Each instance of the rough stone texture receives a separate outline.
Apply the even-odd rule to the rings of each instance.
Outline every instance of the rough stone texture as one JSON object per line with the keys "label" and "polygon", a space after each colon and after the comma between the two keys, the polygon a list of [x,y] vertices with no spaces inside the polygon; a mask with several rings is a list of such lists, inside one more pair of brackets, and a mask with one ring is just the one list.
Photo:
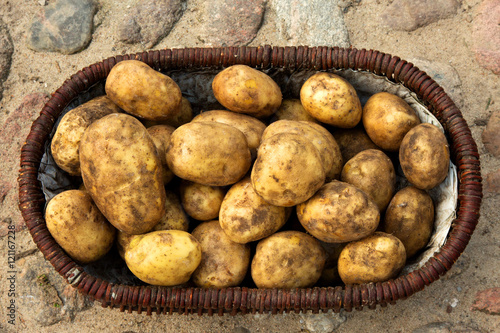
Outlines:
{"label": "rough stone texture", "polygon": [[487,125],[485,129],[482,134],[482,140],[484,145],[488,152],[498,158],[500,157],[500,110],[495,110],[490,117]]}
{"label": "rough stone texture", "polygon": [[2,84],[9,74],[11,63],[12,58],[12,54],[14,50],[12,40],[7,27],[4,23],[0,16],[0,100],[2,99],[3,93],[3,88]]}
{"label": "rough stone texture", "polygon": [[435,322],[433,323],[427,324],[416,329],[411,332],[414,333],[448,333],[453,332],[450,330],[451,324],[447,322]]}
{"label": "rough stone texture", "polygon": [[69,285],[67,285],[60,295],[62,299],[64,304],[63,308],[63,312],[68,314],[71,320],[74,319],[78,312],[84,311],[92,306],[92,302],[86,297],[79,293],[76,289]]}
{"label": "rough stone texture", "polygon": [[474,42],[474,49],[477,59],[481,66],[492,71],[496,74],[500,74],[500,0],[487,0],[482,2],[478,9],[478,14],[473,23],[473,29],[472,33]]}
{"label": "rough stone texture", "polygon": [[147,48],[151,48],[170,32],[176,21],[182,16],[185,5],[185,0],[149,0],[138,2],[132,9],[125,19],[125,23],[120,27],[119,34],[119,39],[127,43],[141,43]]}
{"label": "rough stone texture", "polygon": [[65,54],[72,54],[82,50],[88,45],[92,37],[93,17],[95,9],[93,0],[59,0],[46,6],[40,14],[34,18],[28,31],[27,44],[30,49],[37,51],[42,51],[59,52]]}
{"label": "rough stone texture", "polygon": [[459,2],[455,0],[417,0],[413,1],[399,0],[395,0],[385,11],[382,15],[383,24],[395,30],[412,31],[437,21],[455,15],[459,6]]}
{"label": "rough stone texture", "polygon": [[500,193],[500,169],[497,170],[488,174],[483,178],[485,178],[484,183],[484,188],[483,190],[486,195],[495,195]]}
{"label": "rough stone texture", "polygon": [[334,46],[348,47],[350,45],[348,33],[344,21],[342,11],[339,5],[338,1],[328,1],[314,0],[310,1],[292,0],[270,0],[269,6],[276,14],[277,28],[283,39],[287,45]]}
{"label": "rough stone texture", "polygon": [[304,319],[307,330],[312,333],[327,333],[332,332],[337,329],[340,325],[346,321],[346,318],[344,314],[330,312],[328,313],[313,314],[311,313],[305,314],[301,314],[301,317]]}
{"label": "rough stone texture", "polygon": [[492,315],[500,315],[500,288],[492,288],[476,292],[475,300],[470,310],[476,310]]}

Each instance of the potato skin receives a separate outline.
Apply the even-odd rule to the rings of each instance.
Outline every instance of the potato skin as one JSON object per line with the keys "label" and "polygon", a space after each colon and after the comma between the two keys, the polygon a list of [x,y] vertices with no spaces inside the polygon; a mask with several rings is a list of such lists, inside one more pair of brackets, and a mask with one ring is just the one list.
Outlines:
{"label": "potato skin", "polygon": [[296,231],[283,231],[272,235],[262,240],[258,243],[256,251],[251,264],[251,272],[252,278],[258,288],[303,288],[310,287],[316,283],[320,277],[325,264],[326,254],[324,250],[316,239],[304,233]]}
{"label": "potato skin", "polygon": [[140,234],[151,230],[165,213],[165,192],[161,172],[161,163],[154,144],[145,127],[134,117],[124,114],[112,114],[98,120],[89,126],[82,138],[80,146],[80,156],[83,181],[87,190],[103,214],[116,228],[129,234]]}
{"label": "potato skin", "polygon": [[47,227],[49,231],[57,242],[68,254],[73,259],[81,263],[88,263],[97,260],[105,255],[111,248],[114,242],[116,230],[106,219],[99,210],[88,193],[78,190],[68,190],[60,193],[50,200],[47,205],[45,215]]}
{"label": "potato skin", "polygon": [[225,107],[233,112],[244,113],[260,118],[269,116],[277,111],[282,102],[282,94],[278,85],[267,75],[260,71],[245,65],[234,65],[225,69],[216,75],[212,84],[212,88],[216,99]]}
{"label": "potato skin", "polygon": [[166,190],[165,213],[159,221],[150,231],[169,230],[177,230],[188,231],[189,227],[189,219],[184,210],[177,195],[171,190]]}
{"label": "potato skin", "polygon": [[168,166],[178,177],[201,184],[213,186],[223,186],[233,184],[242,178],[250,168],[251,162],[251,156],[245,135],[241,131],[230,125],[213,122],[191,122],[178,128],[172,134],[166,155]]}
{"label": "potato skin", "polygon": [[220,288],[233,287],[239,285],[244,279],[250,264],[250,248],[248,245],[235,243],[229,239],[221,228],[218,221],[203,222],[192,231],[192,236],[200,242],[202,250],[202,259],[200,264],[193,274],[192,279],[197,286],[204,288]]}
{"label": "potato skin", "polygon": [[428,190],[438,185],[447,177],[450,159],[449,147],[445,136],[436,126],[428,123],[424,123],[415,127],[408,132],[401,143],[399,154],[400,163],[404,174],[410,182],[419,189]]}
{"label": "potato skin", "polygon": [[282,101],[282,102],[279,108],[273,116],[274,121],[283,120],[306,121],[318,123],[318,121],[307,112],[302,105],[300,99],[286,99]]}
{"label": "potato skin", "polygon": [[193,118],[193,113],[192,109],[191,104],[187,98],[182,97],[178,112],[171,118],[164,120],[156,121],[145,119],[142,120],[143,125],[148,128],[157,125],[165,125],[170,126],[176,128],[191,121]]}
{"label": "potato skin", "polygon": [[322,241],[330,243],[344,243],[360,239],[373,233],[378,226],[380,219],[380,215],[377,205],[362,191],[353,185],[340,181],[334,180],[324,185],[307,201],[297,206],[297,215],[301,224],[313,236]]}
{"label": "potato skin", "polygon": [[366,133],[362,126],[361,126],[350,129],[336,129],[331,132],[336,141],[339,147],[344,161],[349,161],[353,157],[360,152],[364,150],[371,149],[380,149],[369,137]]}
{"label": "potato skin", "polygon": [[375,232],[374,234],[360,240],[347,244],[342,251],[339,258],[338,265],[339,274],[342,280],[346,284],[357,284],[382,282],[390,279],[396,277],[404,266],[406,261],[406,252],[403,244],[397,237],[381,232]]}
{"label": "potato skin", "polygon": [[197,220],[203,221],[207,221],[218,218],[219,216],[220,207],[227,191],[224,188],[220,187],[205,185],[192,182],[186,180],[182,180],[179,188],[180,192],[180,199],[185,212],[191,217]]}
{"label": "potato skin", "polygon": [[167,184],[173,179],[174,175],[172,171],[168,167],[166,160],[166,149],[169,143],[171,134],[175,131],[174,127],[166,125],[156,125],[147,128],[147,132],[151,137],[156,148],[161,163],[162,169],[162,175],[163,183]]}
{"label": "potato skin", "polygon": [[177,84],[169,77],[153,69],[143,62],[135,60],[125,60],[116,64],[111,70],[106,80],[105,89],[106,93],[110,99],[128,113],[140,118],[158,121],[176,118],[180,112],[181,97],[182,97],[181,91]]}
{"label": "potato skin", "polygon": [[393,235],[400,239],[405,246],[407,257],[409,258],[415,255],[418,251],[426,246],[431,236],[434,223],[434,205],[432,199],[425,191],[409,186],[399,191],[395,194],[386,210],[383,227],[385,232]]}
{"label": "potato skin", "polygon": [[63,116],[57,128],[51,143],[51,149],[54,160],[59,167],[73,176],[81,176],[79,152],[79,145],[84,132],[91,123],[109,114],[122,112],[120,108],[115,104],[106,96],[99,96],[71,110]]}

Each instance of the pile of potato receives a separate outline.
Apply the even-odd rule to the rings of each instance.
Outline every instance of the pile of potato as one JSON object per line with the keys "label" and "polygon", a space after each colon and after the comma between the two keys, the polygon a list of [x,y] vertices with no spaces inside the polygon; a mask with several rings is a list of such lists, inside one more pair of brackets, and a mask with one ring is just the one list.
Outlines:
{"label": "pile of potato", "polygon": [[[346,80],[332,73],[318,72],[304,82],[298,99],[282,99],[280,88],[267,74],[243,65],[234,65],[215,75],[212,86],[215,97],[227,110],[208,110],[194,117],[190,104],[172,79],[141,62],[131,60],[118,63],[109,74],[105,85],[106,95],[89,101],[70,111],[62,118],[52,141],[52,154],[59,167],[70,174],[83,177],[81,189],[62,192],[49,201],[45,214],[48,229],[67,254],[80,263],[89,263],[103,257],[115,245],[132,273],[146,283],[165,286],[193,283],[198,286],[222,288],[240,285],[248,273],[258,288],[291,288],[321,285],[353,284],[384,281],[396,277],[407,261],[426,246],[433,230],[434,208],[432,199],[426,191],[440,184],[448,174],[449,150],[445,135],[434,125],[421,123],[414,110],[401,98],[385,92],[374,94],[363,108],[355,90]],[[411,185],[396,192],[396,161]]]}

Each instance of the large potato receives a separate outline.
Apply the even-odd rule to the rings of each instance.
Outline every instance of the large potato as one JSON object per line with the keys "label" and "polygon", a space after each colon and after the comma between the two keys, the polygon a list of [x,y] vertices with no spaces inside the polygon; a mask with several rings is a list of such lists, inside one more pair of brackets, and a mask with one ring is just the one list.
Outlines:
{"label": "large potato", "polygon": [[382,282],[396,277],[403,267],[406,261],[406,252],[403,244],[397,237],[381,232],[375,232],[374,234],[360,240],[347,244],[341,252],[338,262],[338,270],[342,281],[346,284],[358,284]]}
{"label": "large potato", "polygon": [[310,236],[304,233],[296,231],[283,231],[272,235],[258,243],[256,251],[251,264],[251,272],[252,278],[258,288],[305,288],[313,286],[318,280],[324,267],[326,258],[326,253],[317,240]]}
{"label": "large potato", "polygon": [[78,190],[68,190],[60,193],[51,199],[47,205],[45,215],[47,227],[49,231],[57,242],[66,252],[73,259],[81,263],[88,263],[97,260],[105,255],[111,248],[114,241],[116,230],[106,219],[99,210],[88,193]]}
{"label": "large potato", "polygon": [[316,119],[324,123],[343,128],[351,128],[356,126],[362,118],[362,110],[360,101],[354,88],[350,83],[341,77],[332,73],[320,72],[310,77],[303,85],[300,91],[300,99],[302,104],[306,111]]}
{"label": "large potato", "polygon": [[280,88],[269,76],[262,72],[245,65],[235,65],[225,69],[216,75],[212,84],[212,88],[216,99],[225,107],[230,110],[235,112],[248,114],[257,117],[266,117],[276,112],[280,105],[282,100],[282,94]]}
{"label": "large potato", "polygon": [[200,264],[193,274],[192,279],[197,286],[204,288],[224,288],[238,286],[243,280],[247,272],[250,262],[250,246],[236,243],[230,240],[221,228],[217,220],[202,223],[193,230],[192,236],[200,242],[202,250],[202,259]]}
{"label": "large potato", "polygon": [[247,177],[232,186],[225,196],[220,208],[219,220],[221,227],[230,239],[235,242],[244,244],[253,241],[259,240],[272,234],[282,227],[286,221],[286,211],[285,207],[276,206],[268,203],[261,198],[253,189],[250,179]]}
{"label": "large potato", "polygon": [[186,213],[191,217],[197,220],[206,221],[218,218],[221,204],[227,191],[221,187],[205,185],[192,182],[186,180],[182,180],[180,186],[180,199]]}
{"label": "large potato", "polygon": [[125,60],[116,64],[111,70],[106,80],[105,89],[106,93],[110,99],[124,110],[129,113],[140,118],[158,121],[177,118],[180,111],[181,98],[182,96],[181,91],[177,84],[169,77],[153,69],[143,62],[135,60]]}
{"label": "large potato", "polygon": [[335,129],[332,134],[336,141],[339,147],[344,161],[349,161],[353,157],[360,152],[364,150],[371,149],[379,149],[379,147],[373,143],[373,142],[366,133],[362,126],[361,126],[350,129]]}
{"label": "large potato", "polygon": [[189,227],[189,219],[184,210],[178,196],[174,192],[170,190],[166,190],[165,213],[159,221],[150,231],[169,230],[177,230],[188,231]]}
{"label": "large potato", "polygon": [[115,104],[106,96],[102,96],[93,99],[71,110],[63,116],[57,128],[51,143],[51,149],[54,160],[59,167],[73,176],[81,176],[79,152],[79,145],[84,132],[91,123],[109,114],[122,112],[120,108]]}
{"label": "large potato", "polygon": [[174,176],[173,172],[169,169],[166,160],[166,149],[169,143],[171,134],[175,131],[175,128],[167,125],[156,125],[151,127],[147,128],[147,130],[152,139],[155,146],[157,150],[158,155],[160,159],[162,168],[162,175],[163,183],[166,184],[172,180]]}
{"label": "large potato", "polygon": [[83,181],[86,188],[103,214],[116,228],[129,234],[140,234],[151,230],[158,222],[165,213],[165,191],[161,171],[161,163],[154,144],[145,127],[134,117],[124,114],[111,114],[96,121],[88,127],[81,140],[80,149],[80,156]]}
{"label": "large potato", "polygon": [[300,222],[308,232],[319,240],[330,243],[342,243],[357,240],[372,234],[377,229],[380,219],[380,215],[379,210],[375,203],[362,191],[355,186],[339,181],[335,180],[324,185],[307,201],[297,206],[297,215]]}
{"label": "large potato", "polygon": [[233,184],[244,176],[251,166],[251,156],[245,135],[241,131],[230,125],[214,122],[191,122],[177,128],[171,136],[166,156],[168,166],[178,177],[201,184],[215,186],[223,186]]}
{"label": "large potato", "polygon": [[167,286],[173,286],[185,283],[190,279],[191,275],[200,264],[202,256],[202,251],[200,243],[191,235],[187,232],[176,230],[164,230],[160,231],[156,231],[134,237],[125,252],[125,262],[132,273],[141,280],[152,285]]}
{"label": "large potato", "polygon": [[307,112],[302,105],[300,99],[285,99],[279,108],[273,116],[273,121],[284,120],[307,121],[318,123],[318,121]]}
{"label": "large potato", "polygon": [[447,177],[450,159],[449,147],[445,135],[434,125],[428,123],[424,123],[415,127],[407,133],[402,142],[399,152],[399,157],[402,170],[408,181],[420,189],[427,190],[438,185]]}
{"label": "large potato", "polygon": [[258,154],[251,173],[252,184],[256,192],[266,201],[274,205],[288,207],[296,205],[308,199],[321,187],[325,180],[325,173],[320,154],[313,144],[307,139],[300,135],[289,133],[281,133],[272,136],[262,142],[258,150]]}

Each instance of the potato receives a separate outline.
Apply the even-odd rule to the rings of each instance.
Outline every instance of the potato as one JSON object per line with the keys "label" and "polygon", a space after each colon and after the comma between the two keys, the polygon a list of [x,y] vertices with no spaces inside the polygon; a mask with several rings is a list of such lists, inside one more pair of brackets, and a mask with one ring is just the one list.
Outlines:
{"label": "potato", "polygon": [[383,228],[384,231],[395,236],[402,241],[405,247],[407,257],[410,258],[427,245],[432,233],[434,222],[434,205],[431,197],[424,191],[411,186],[402,189],[395,194],[386,210]]}
{"label": "potato", "polygon": [[337,262],[338,264],[338,259],[342,250],[346,244],[344,243],[326,243],[320,241],[321,245],[327,254],[324,268],[318,281],[318,284],[324,286],[329,286],[340,285],[341,281],[338,271]]}
{"label": "potato", "polygon": [[166,160],[166,149],[169,143],[171,134],[175,131],[175,128],[167,125],[157,125],[147,128],[147,131],[151,137],[156,148],[159,157],[161,162],[162,170],[162,179],[164,184],[168,184],[172,180],[174,176],[173,172],[169,169]]}
{"label": "potato", "polygon": [[189,280],[192,274],[200,264],[202,256],[202,251],[200,243],[191,235],[186,232],[178,230],[164,230],[160,231],[156,231],[134,237],[125,253],[125,262],[132,273],[142,281],[153,285],[166,286],[173,286],[185,283]]}
{"label": "potato", "polygon": [[395,191],[396,183],[396,176],[393,164],[389,157],[384,153],[377,149],[368,149],[359,153],[347,162],[342,169],[341,181],[354,185],[365,192],[371,200],[375,202],[381,212],[383,211],[389,203]]}
{"label": "potato", "polygon": [[379,147],[373,143],[369,137],[366,133],[362,126],[360,126],[350,129],[335,129],[332,134],[336,141],[339,147],[344,161],[349,161],[353,157],[360,152],[364,150],[371,149],[379,149]]}
{"label": "potato", "polygon": [[191,122],[177,128],[172,134],[166,155],[168,166],[178,177],[201,184],[213,186],[222,186],[234,184],[244,176],[251,166],[251,156],[245,135],[241,131],[230,125],[214,122]]}
{"label": "potato", "polygon": [[186,213],[191,217],[197,220],[206,221],[219,218],[220,207],[226,193],[225,188],[199,184],[185,180],[182,180],[180,186],[180,197],[181,203]]}
{"label": "potato", "polygon": [[165,213],[158,223],[151,229],[152,231],[167,230],[177,230],[188,231],[189,227],[189,219],[184,210],[177,195],[170,190],[166,190]]}
{"label": "potato", "polygon": [[233,126],[242,132],[245,136],[247,140],[248,146],[252,155],[252,158],[255,158],[257,149],[261,142],[261,138],[266,126],[263,122],[253,117],[247,115],[235,113],[230,111],[218,110],[214,110],[212,111],[202,112],[191,121],[196,122],[215,122],[222,123]]}
{"label": "potato", "polygon": [[304,233],[296,231],[283,231],[272,235],[259,242],[251,264],[251,276],[258,288],[305,288],[313,286],[318,280],[325,264],[326,254],[324,250],[316,239]]}
{"label": "potato", "polygon": [[300,99],[303,106],[308,113],[316,119],[324,123],[343,128],[350,128],[354,127],[360,122],[362,114],[362,110],[360,101],[355,90],[351,84],[340,76],[330,73],[320,72],[310,77],[303,85],[300,91]]}
{"label": "potato", "polygon": [[372,234],[377,228],[380,220],[380,213],[377,206],[363,191],[352,185],[334,179],[333,181],[324,185],[307,201],[297,206],[297,215],[300,222],[309,233],[320,240],[329,243],[342,243],[357,240]]}
{"label": "potato", "polygon": [[127,250],[132,240],[136,237],[142,237],[142,235],[133,235],[127,234],[121,231],[117,231],[116,240],[117,248],[118,252],[121,257],[121,258],[125,260],[125,253]]}
{"label": "potato", "polygon": [[445,136],[436,126],[428,123],[424,123],[415,127],[407,133],[402,142],[399,152],[399,157],[402,170],[409,182],[419,189],[427,190],[433,188],[438,185],[447,177],[448,173],[450,158],[449,146]]}
{"label": "potato", "polygon": [[251,115],[255,117],[266,117],[276,112],[281,104],[282,98],[282,94],[278,85],[267,75],[260,71],[245,65],[234,65],[225,69],[216,75],[212,83],[212,87],[215,97],[223,106],[232,111]]}
{"label": "potato", "polygon": [[177,84],[169,77],[153,69],[143,62],[135,60],[125,60],[116,64],[111,70],[106,80],[105,89],[107,96],[115,103],[128,113],[140,118],[158,121],[177,118],[180,112],[181,97],[182,97],[181,91]]}
{"label": "potato", "polygon": [[68,190],[60,193],[51,199],[47,205],[45,215],[46,222],[48,230],[57,242],[71,258],[81,263],[87,263],[95,261],[104,256],[111,248],[113,244],[116,232],[115,228],[109,223],[99,210],[88,193],[78,190]]}
{"label": "potato", "polygon": [[282,101],[282,102],[279,108],[273,116],[273,121],[283,120],[306,121],[314,122],[317,123],[318,121],[307,112],[302,105],[300,99],[286,99]]}
{"label": "potato", "polygon": [[363,112],[362,121],[368,135],[375,144],[385,150],[390,151],[398,151],[400,145],[403,138],[408,131],[421,123],[415,112],[404,100],[397,96],[386,92],[380,92],[370,97],[364,107]]}
{"label": "potato", "polygon": [[93,99],[71,110],[62,117],[57,128],[51,143],[51,150],[54,160],[59,167],[73,176],[81,176],[79,152],[79,146],[83,133],[92,122],[109,114],[122,112],[120,108],[115,104],[106,96],[102,96]]}
{"label": "potato", "polygon": [[298,134],[286,133],[281,133],[272,136],[262,142],[258,150],[258,154],[251,173],[251,179],[253,187],[257,193],[267,202],[274,205],[288,207],[296,205],[308,199],[321,187],[325,180],[325,173],[320,154],[313,144],[309,140]]}
{"label": "potato", "polygon": [[404,266],[406,259],[406,252],[403,244],[397,237],[381,232],[375,232],[374,234],[360,240],[347,244],[341,252],[338,262],[338,270],[342,281],[346,284],[358,284],[382,282],[396,277]]}
{"label": "potato", "polygon": [[281,207],[270,204],[263,200],[253,189],[250,179],[247,177],[232,186],[227,193],[221,205],[219,216],[219,220],[221,227],[229,238],[234,242],[244,244],[253,241],[259,240],[272,234],[281,228],[286,223],[286,211],[285,207]]}
{"label": "potato", "polygon": [[111,114],[100,119],[91,124],[85,132],[81,140],[80,149],[81,168],[83,181],[87,190],[103,214],[116,228],[129,234],[140,234],[151,230],[158,222],[165,213],[165,192],[161,172],[161,163],[154,144],[145,127],[134,117],[124,114]]}
{"label": "potato", "polygon": [[157,125],[165,125],[170,126],[176,128],[191,121],[193,118],[193,113],[191,105],[188,99],[182,96],[178,112],[176,113],[174,117],[164,120],[160,121],[156,121],[145,119],[142,120],[142,123],[148,128]]}
{"label": "potato", "polygon": [[202,250],[202,259],[200,264],[193,274],[192,279],[197,286],[204,288],[224,288],[238,286],[244,279],[250,264],[250,246],[236,243],[229,239],[221,228],[218,220],[201,223],[193,231],[191,235],[200,242]]}

